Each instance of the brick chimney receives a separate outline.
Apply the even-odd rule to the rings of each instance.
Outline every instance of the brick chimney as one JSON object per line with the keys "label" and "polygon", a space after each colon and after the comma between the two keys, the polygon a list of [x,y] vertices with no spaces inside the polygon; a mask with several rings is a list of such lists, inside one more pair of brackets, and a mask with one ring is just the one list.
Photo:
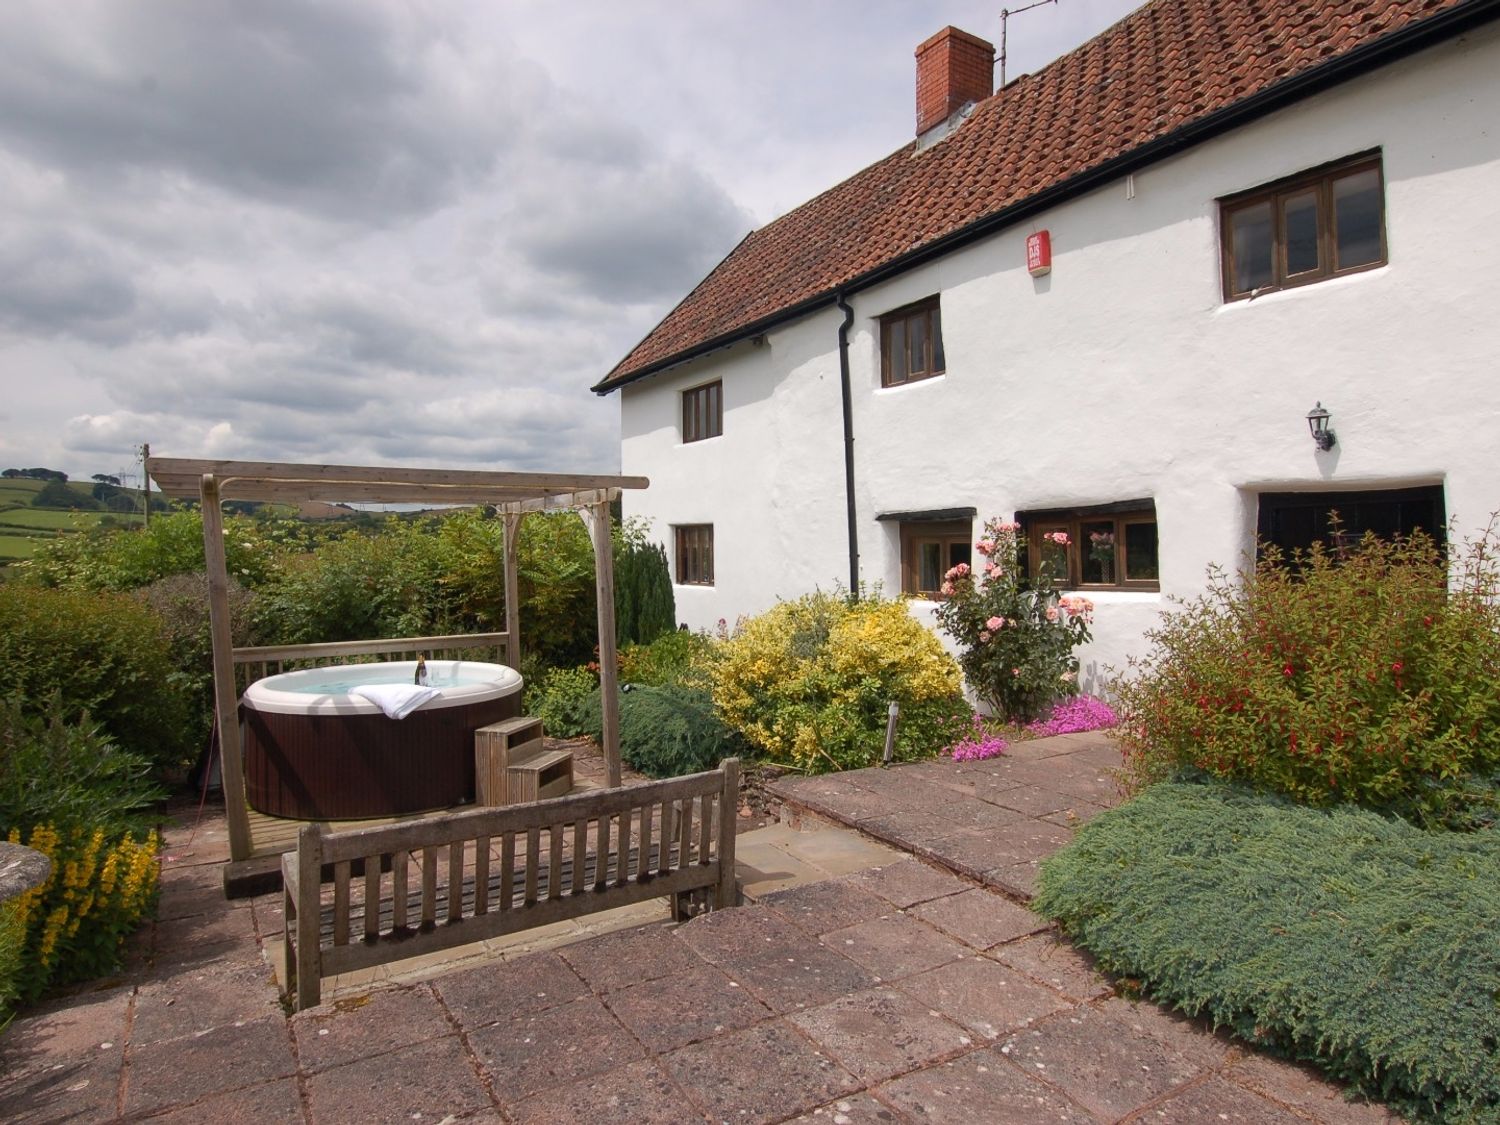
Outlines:
{"label": "brick chimney", "polygon": [[944,123],[967,104],[988,98],[993,92],[994,47],[991,43],[949,25],[925,41],[916,48],[916,131],[919,136]]}

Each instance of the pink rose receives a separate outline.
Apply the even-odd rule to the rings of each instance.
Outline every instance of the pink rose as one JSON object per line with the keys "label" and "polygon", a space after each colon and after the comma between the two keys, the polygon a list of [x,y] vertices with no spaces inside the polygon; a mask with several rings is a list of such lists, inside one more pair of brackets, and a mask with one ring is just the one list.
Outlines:
{"label": "pink rose", "polygon": [[940,592],[944,597],[952,596],[954,592],[954,587],[951,582],[945,581],[940,585]]}
{"label": "pink rose", "polygon": [[991,579],[1002,576],[1004,572],[1002,567],[994,563],[988,563],[985,568],[986,576]]}
{"label": "pink rose", "polygon": [[992,555],[995,549],[995,544],[993,540],[987,538],[979,540],[976,544],[976,549],[982,554],[986,556]]}
{"label": "pink rose", "polygon": [[993,616],[987,620],[986,625],[991,632],[999,631],[1005,624],[1005,619],[1000,616]]}
{"label": "pink rose", "polygon": [[991,634],[985,631],[981,631],[978,636],[979,641],[982,643],[988,643],[991,638]]}
{"label": "pink rose", "polygon": [[959,563],[947,571],[944,577],[950,580],[967,576],[970,572],[970,566],[965,563]]}
{"label": "pink rose", "polygon": [[1049,622],[1054,622],[1058,619],[1059,611],[1056,606],[1049,606],[1046,610],[1046,617]]}

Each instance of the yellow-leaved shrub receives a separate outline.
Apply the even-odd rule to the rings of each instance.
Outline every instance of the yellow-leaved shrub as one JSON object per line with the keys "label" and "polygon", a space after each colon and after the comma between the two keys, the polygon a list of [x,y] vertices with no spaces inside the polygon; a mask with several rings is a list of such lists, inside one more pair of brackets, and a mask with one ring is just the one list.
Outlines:
{"label": "yellow-leaved shrub", "polygon": [[928,629],[911,617],[904,602],[868,597],[855,601],[843,594],[817,592],[780,605],[748,621],[719,648],[712,669],[714,701],[722,717],[772,761],[810,772],[861,768],[882,760],[889,702],[896,702],[901,710],[894,756],[903,761],[932,756],[950,740],[956,723],[968,717],[958,666]]}

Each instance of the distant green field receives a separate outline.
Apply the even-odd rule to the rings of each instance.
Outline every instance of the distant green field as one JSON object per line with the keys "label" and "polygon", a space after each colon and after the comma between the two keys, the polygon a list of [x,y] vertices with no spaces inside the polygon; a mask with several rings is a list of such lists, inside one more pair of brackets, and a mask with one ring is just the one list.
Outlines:
{"label": "distant green field", "polygon": [[70,531],[80,527],[86,529],[97,526],[101,517],[108,513],[97,511],[74,511],[40,508],[16,508],[0,511],[0,527],[8,527]]}
{"label": "distant green field", "polygon": [[26,479],[12,479],[0,478],[0,502],[9,501],[27,504],[41,488],[43,482]]}
{"label": "distant green field", "polygon": [[33,537],[0,534],[0,564],[21,559],[26,559],[32,556],[37,539]]}

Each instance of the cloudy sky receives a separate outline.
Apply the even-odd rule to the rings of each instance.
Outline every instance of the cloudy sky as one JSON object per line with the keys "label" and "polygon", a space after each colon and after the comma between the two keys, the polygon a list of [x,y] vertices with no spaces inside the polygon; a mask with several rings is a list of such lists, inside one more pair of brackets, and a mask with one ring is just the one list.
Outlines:
{"label": "cloudy sky", "polygon": [[[588,390],[740,237],[911,139],[915,45],[948,23],[998,42],[1000,4],[962,0],[165,0],[5,0],[0,22],[0,465],[57,467],[79,477],[128,468],[140,442],[162,455],[573,471],[618,469],[618,401]],[[1008,74],[1032,71],[1121,18],[1136,0],[1064,0],[1011,18]]]}

